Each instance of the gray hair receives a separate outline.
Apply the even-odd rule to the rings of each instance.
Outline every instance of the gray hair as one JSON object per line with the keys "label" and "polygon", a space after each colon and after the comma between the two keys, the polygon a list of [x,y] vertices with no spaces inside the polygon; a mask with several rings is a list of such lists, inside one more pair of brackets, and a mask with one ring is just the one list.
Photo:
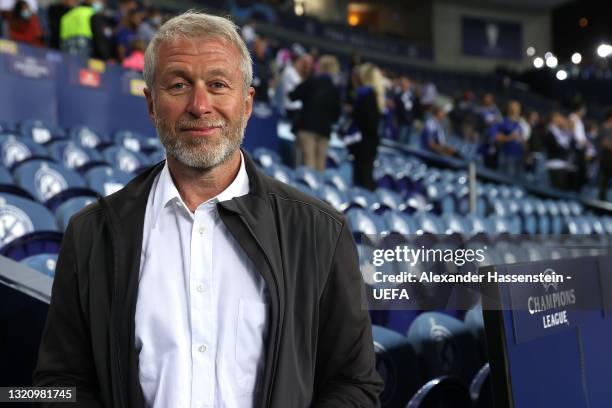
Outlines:
{"label": "gray hair", "polygon": [[218,38],[235,46],[240,54],[240,67],[244,80],[244,90],[245,94],[252,82],[252,59],[246,46],[238,31],[237,25],[226,18],[207,14],[193,10],[190,10],[169,20],[161,26],[149,44],[145,52],[144,77],[147,88],[152,90],[153,88],[158,49],[162,43],[169,42],[181,37],[192,39],[211,38]]}

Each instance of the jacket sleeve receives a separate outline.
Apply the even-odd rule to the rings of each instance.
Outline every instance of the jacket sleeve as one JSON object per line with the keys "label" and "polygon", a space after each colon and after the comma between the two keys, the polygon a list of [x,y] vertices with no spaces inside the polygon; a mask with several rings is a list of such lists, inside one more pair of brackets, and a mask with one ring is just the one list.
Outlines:
{"label": "jacket sleeve", "polygon": [[55,387],[65,386],[76,387],[76,403],[56,404],[42,404],[43,407],[68,406],[73,407],[93,408],[104,407],[98,397],[97,378],[93,361],[90,333],[80,302],[79,287],[73,223],[71,222],[64,236],[57,263],[50,304],[39,350],[37,365],[33,374],[34,386],[43,387]]}
{"label": "jacket sleeve", "polygon": [[383,383],[375,368],[375,358],[370,320],[366,304],[364,284],[359,269],[357,251],[350,232],[344,221],[336,247],[329,275],[320,300],[320,316],[315,377],[315,391],[312,407],[320,408],[327,407],[380,407],[379,395],[383,388]]}

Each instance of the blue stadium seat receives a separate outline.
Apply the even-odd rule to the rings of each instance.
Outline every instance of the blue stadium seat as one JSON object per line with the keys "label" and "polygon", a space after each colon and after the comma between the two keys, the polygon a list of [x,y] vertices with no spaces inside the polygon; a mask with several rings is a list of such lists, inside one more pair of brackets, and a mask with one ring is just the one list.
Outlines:
{"label": "blue stadium seat", "polygon": [[489,408],[494,406],[490,374],[490,368],[489,363],[486,363],[479,371],[473,380],[470,386],[470,395],[472,402],[472,408]]}
{"label": "blue stadium seat", "polygon": [[373,326],[372,331],[376,361],[376,369],[383,380],[385,385],[380,398],[383,407],[387,408],[398,407],[405,407],[412,396],[423,382],[423,379],[419,369],[419,362],[412,346],[405,337],[391,330],[378,326]]}
{"label": "blue stadium seat", "polygon": [[417,231],[421,230],[421,233],[441,234],[445,234],[445,228],[443,224],[439,218],[435,215],[430,213],[424,212],[418,212],[413,215],[413,218],[417,227]]}
{"label": "blue stadium seat", "polygon": [[32,160],[21,164],[16,167],[13,173],[16,183],[27,191],[41,203],[45,203],[60,193],[67,190],[77,188],[85,188],[85,183],[82,177],[77,173],[52,162],[41,160]]}
{"label": "blue stadium seat", "polygon": [[477,345],[464,323],[456,318],[437,312],[424,312],[417,317],[408,331],[407,337],[423,363],[423,371],[427,380],[446,375],[454,375],[461,379],[466,388],[479,368],[477,360]]}
{"label": "blue stadium seat", "polygon": [[466,220],[462,217],[456,214],[443,214],[441,217],[445,227],[445,234],[457,233],[463,236],[471,235],[471,230],[470,226]]}
{"label": "blue stadium seat", "polygon": [[48,253],[41,254],[30,256],[20,261],[24,265],[41,273],[50,277],[54,277],[55,273],[55,269],[58,257],[57,254]]}
{"label": "blue stadium seat", "polygon": [[385,229],[384,225],[377,215],[366,210],[358,208],[352,208],[347,211],[346,216],[352,231],[358,241],[357,236],[361,234],[370,235],[381,234]]}
{"label": "blue stadium seat", "polygon": [[314,190],[318,190],[323,183],[323,179],[321,174],[311,168],[307,166],[298,166],[294,171],[294,180],[302,183]]}
{"label": "blue stadium seat", "polygon": [[56,218],[58,225],[61,230],[65,230],[67,228],[70,218],[76,213],[86,206],[96,201],[96,198],[91,196],[79,196],[77,197],[73,197],[60,204],[55,211]]}
{"label": "blue stadium seat", "polygon": [[334,187],[340,191],[345,192],[348,190],[350,184],[350,180],[347,180],[341,173],[338,169],[329,169],[328,167],[325,171],[323,176],[325,183]]}
{"label": "blue stadium seat", "polygon": [[59,163],[63,163],[67,167],[73,169],[79,169],[85,167],[89,167],[93,165],[99,165],[104,163],[102,157],[99,152],[91,148],[86,148],[81,146],[73,141],[60,140],[51,143],[48,148],[52,158]]}
{"label": "blue stadium seat", "polygon": [[0,135],[0,147],[2,151],[2,163],[6,168],[10,168],[28,159],[39,158],[48,158],[48,151],[42,146],[37,144],[31,140],[14,136],[11,134],[9,135]]}
{"label": "blue stadium seat", "polygon": [[282,161],[278,153],[270,149],[263,147],[257,147],[253,152],[253,157],[256,162],[264,168],[271,166],[273,164],[282,164]]}
{"label": "blue stadium seat", "polygon": [[115,146],[111,146],[103,150],[103,156],[108,163],[120,170],[129,173],[137,173],[150,165],[150,162],[147,156],[140,152],[130,150],[123,147]]}
{"label": "blue stadium seat", "polygon": [[374,211],[378,209],[379,206],[378,199],[374,193],[361,187],[354,186],[348,189],[347,196],[348,200],[349,208],[360,208],[372,210]]}
{"label": "blue stadium seat", "polygon": [[294,180],[294,175],[293,170],[286,166],[282,164],[273,164],[264,168],[264,172],[269,176],[275,179],[284,183],[291,184]]}
{"label": "blue stadium seat", "polygon": [[1,193],[0,198],[0,255],[6,256],[14,260],[19,261],[29,256],[45,253],[58,253],[62,236],[58,230],[56,222],[50,211],[40,204],[33,201],[9,194]]}
{"label": "blue stadium seat", "polygon": [[129,174],[113,168],[109,166],[97,166],[90,169],[86,172],[85,177],[88,187],[95,191],[102,196],[107,196],[117,191],[122,188],[131,180],[133,176]]}
{"label": "blue stadium seat", "polygon": [[121,130],[114,133],[113,140],[116,146],[119,146],[135,152],[145,152],[152,147],[150,144],[149,139],[153,139],[145,136],[139,133],[126,130]]}
{"label": "blue stadium seat", "polygon": [[471,408],[471,401],[468,389],[460,380],[452,376],[440,376],[429,381],[419,389],[406,406],[406,408],[435,408],[439,407],[450,408]]}
{"label": "blue stadium seat", "polygon": [[482,304],[478,304],[467,311],[464,317],[464,323],[478,345],[477,349],[478,353],[478,361],[480,364],[484,364],[488,358],[485,336],[484,322]]}
{"label": "blue stadium seat", "polygon": [[2,166],[0,166],[0,184],[5,184],[9,185],[14,183],[13,177],[7,169],[6,167]]}
{"label": "blue stadium seat", "polygon": [[416,234],[417,228],[414,222],[411,217],[404,213],[396,211],[386,211],[381,216],[386,225],[386,229],[391,233],[395,233],[403,235],[411,235]]}
{"label": "blue stadium seat", "polygon": [[388,210],[395,211],[404,211],[406,208],[406,204],[402,199],[400,195],[393,191],[385,188],[378,188],[375,192],[378,201],[380,205],[379,210],[382,213]]}
{"label": "blue stadium seat", "polygon": [[344,193],[332,186],[323,184],[316,192],[317,196],[323,201],[327,203],[333,207],[340,212],[344,212],[348,206],[347,198]]}
{"label": "blue stadium seat", "polygon": [[334,148],[330,148],[327,153],[326,164],[326,168],[339,168],[342,164],[348,160],[348,151],[345,149]]}
{"label": "blue stadium seat", "polygon": [[61,127],[47,124],[40,120],[36,119],[28,119],[21,122],[19,126],[21,135],[25,138],[33,141],[38,144],[44,144],[57,139],[65,139],[67,136],[65,131]]}
{"label": "blue stadium seat", "polygon": [[69,137],[73,140],[78,143],[82,146],[88,148],[97,148],[106,146],[110,144],[111,142],[108,136],[96,132],[86,126],[76,126],[71,128],[69,132]]}

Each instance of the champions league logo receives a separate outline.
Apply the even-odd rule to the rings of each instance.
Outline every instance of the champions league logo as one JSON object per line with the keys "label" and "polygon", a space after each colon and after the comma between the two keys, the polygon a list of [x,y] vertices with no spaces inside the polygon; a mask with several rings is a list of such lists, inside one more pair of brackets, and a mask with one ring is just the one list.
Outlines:
{"label": "champions league logo", "polygon": [[54,169],[49,168],[47,164],[43,163],[35,175],[35,187],[44,201],[45,201],[62,191],[68,188],[68,184],[62,175]]}
{"label": "champions league logo", "polygon": [[140,164],[137,159],[133,155],[128,152],[124,151],[119,151],[117,158],[118,164],[120,169],[126,172],[130,172],[130,173],[134,171],[138,168]]}
{"label": "champions league logo", "polygon": [[63,159],[67,166],[71,168],[76,168],[80,167],[86,163],[89,159],[87,154],[83,150],[76,146],[71,143],[66,146],[66,147],[63,153]]}
{"label": "champions league logo", "polygon": [[18,141],[13,138],[11,138],[5,142],[3,146],[3,154],[4,164],[8,167],[12,166],[13,164],[21,161],[31,156],[31,152],[26,145]]}
{"label": "champions league logo", "polygon": [[434,318],[430,318],[430,339],[434,341],[441,341],[447,338],[452,337],[450,331],[444,326],[437,324]]}
{"label": "champions league logo", "polygon": [[[559,290],[559,282],[551,282],[542,282],[545,293],[540,296],[532,296],[527,299],[527,306],[529,314],[532,315],[543,313],[542,318],[542,324],[544,329],[562,325],[570,325],[566,308],[576,304],[576,300],[575,289],[572,288],[564,290]],[[549,268],[542,273],[554,278],[557,274],[553,269]]]}
{"label": "champions league logo", "polygon": [[0,199],[0,241],[2,245],[4,245],[34,230],[32,222],[27,215],[22,210],[15,206],[6,204],[5,199]]}

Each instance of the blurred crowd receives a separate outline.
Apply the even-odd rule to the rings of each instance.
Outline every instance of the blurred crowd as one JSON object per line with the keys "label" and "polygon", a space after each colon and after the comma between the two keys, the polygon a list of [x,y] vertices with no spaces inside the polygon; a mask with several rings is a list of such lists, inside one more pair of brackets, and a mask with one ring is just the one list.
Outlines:
{"label": "blurred crowd", "polygon": [[1,11],[3,37],[35,46],[45,46],[63,51],[73,55],[98,59],[122,65],[127,68],[142,71],[144,64],[144,51],[148,43],[167,16],[155,7],[145,7],[137,0],[117,0],[115,9],[108,9],[104,0],[61,0],[40,11],[36,0],[3,1],[5,9]]}
{"label": "blurred crowd", "polygon": [[[612,110],[599,122],[588,119],[585,103],[576,103],[571,109],[550,112],[526,111],[517,100],[509,100],[499,109],[493,93],[478,95],[466,90],[453,98],[440,94],[434,82],[413,80],[405,75],[383,69],[371,63],[363,63],[357,53],[343,62],[333,55],[321,55],[316,48],[307,49],[299,44],[281,44],[258,33],[256,21],[249,21],[242,28],[242,35],[252,54],[255,99],[275,106],[284,118],[290,122],[297,141],[291,164],[309,166],[319,171],[324,170],[331,135],[335,129],[354,157],[354,184],[374,190],[373,165],[380,138],[387,138],[444,156],[461,158],[462,154],[449,140],[453,138],[477,147],[477,161],[516,180],[524,180],[527,173],[545,177],[553,188],[579,192],[586,184],[598,183],[600,199],[606,199],[608,183],[612,175]],[[40,11],[36,0],[3,1],[5,9],[1,12],[4,37],[36,46],[46,46],[84,57],[93,57],[142,72],[144,64],[144,50],[158,28],[170,15],[134,0],[117,0],[113,9],[107,8],[104,0],[61,0]]]}

